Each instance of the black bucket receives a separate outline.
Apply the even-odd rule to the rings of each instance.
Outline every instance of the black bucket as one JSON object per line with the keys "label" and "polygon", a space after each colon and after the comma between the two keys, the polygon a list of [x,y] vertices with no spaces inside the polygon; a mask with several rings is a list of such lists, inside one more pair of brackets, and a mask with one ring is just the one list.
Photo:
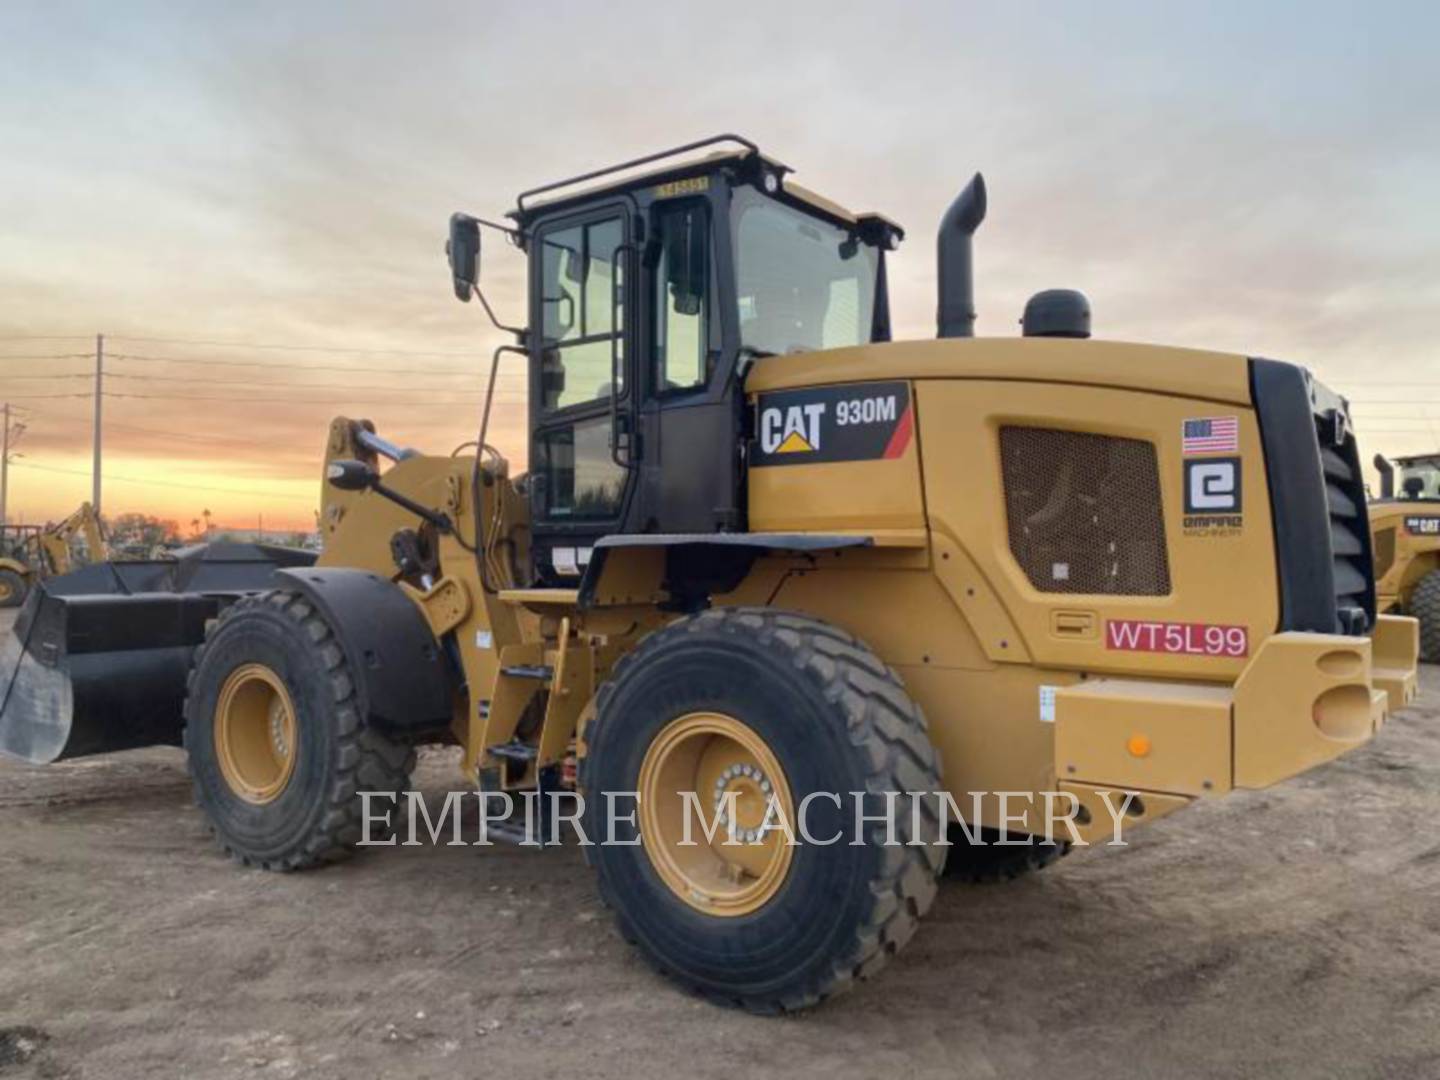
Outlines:
{"label": "black bucket", "polygon": [[38,765],[85,755],[156,745],[180,745],[186,680],[195,647],[203,640],[206,623],[237,596],[268,589],[275,569],[313,564],[312,553],[266,545],[217,543],[184,550],[173,560],[97,564],[36,584],[0,647],[0,752]]}

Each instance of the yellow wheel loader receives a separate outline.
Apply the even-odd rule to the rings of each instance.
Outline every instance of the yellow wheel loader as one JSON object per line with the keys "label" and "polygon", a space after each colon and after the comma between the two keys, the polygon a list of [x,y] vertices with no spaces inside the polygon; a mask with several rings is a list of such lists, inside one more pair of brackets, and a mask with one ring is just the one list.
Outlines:
{"label": "yellow wheel loader", "polygon": [[[119,597],[33,596],[17,628],[24,647],[0,729],[0,746],[39,761],[71,755],[70,730],[132,746],[124,709],[96,720],[110,697],[144,701],[152,738],[185,741],[197,798],[223,848],[244,864],[290,870],[330,860],[399,829],[417,744],[454,742],[489,837],[545,846],[571,825],[625,934],[658,968],[703,997],[765,1013],[806,1007],[875,973],[913,934],[947,861],[965,877],[1007,877],[1199,801],[1280,782],[1363,744],[1415,692],[1415,621],[1377,614],[1366,504],[1348,406],[1301,367],[1267,359],[1091,339],[1085,298],[1065,289],[1036,295],[1017,339],[973,338],[971,236],[986,212],[985,184],[977,175],[945,214],[938,237],[938,337],[892,342],[886,265],[904,230],[878,214],[851,212],[793,182],[791,170],[744,139],[723,135],[522,193],[507,223],[454,215],[448,249],[456,296],[479,299],[480,230],[494,231],[528,256],[529,320],[495,356],[474,456],[426,454],[391,443],[367,420],[336,418],[327,434],[319,495],[324,551],[313,566],[280,568],[262,591],[241,580]],[[529,388],[528,470],[517,476],[487,438],[497,368],[507,352],[525,359]],[[136,632],[97,647],[107,612],[129,612]],[[126,673],[165,648],[185,662],[148,668],[142,694]]]}
{"label": "yellow wheel loader", "polygon": [[[1369,508],[1379,611],[1410,614],[1419,621],[1420,658],[1433,663],[1440,662],[1440,453],[1397,458],[1393,464],[1378,453],[1372,461],[1381,476],[1381,495]],[[1398,494],[1395,483],[1396,465],[1401,476]]]}
{"label": "yellow wheel loader", "polygon": [[0,608],[20,607],[34,581],[69,573],[78,563],[71,545],[78,538],[84,542],[84,563],[104,562],[109,556],[99,517],[87,501],[61,522],[42,526],[10,525],[0,527],[0,584]]}

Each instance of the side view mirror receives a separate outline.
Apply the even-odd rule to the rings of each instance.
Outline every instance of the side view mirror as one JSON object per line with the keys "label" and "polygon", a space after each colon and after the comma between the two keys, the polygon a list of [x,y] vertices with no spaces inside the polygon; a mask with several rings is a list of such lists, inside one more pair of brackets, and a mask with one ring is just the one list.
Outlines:
{"label": "side view mirror", "polygon": [[472,217],[458,212],[451,215],[446,251],[451,270],[455,295],[460,301],[468,302],[478,281],[480,250],[480,235],[478,222]]}
{"label": "side view mirror", "polygon": [[378,483],[378,474],[362,461],[352,460],[334,460],[327,465],[326,474],[327,481],[337,488],[344,491],[358,491],[367,489]]}

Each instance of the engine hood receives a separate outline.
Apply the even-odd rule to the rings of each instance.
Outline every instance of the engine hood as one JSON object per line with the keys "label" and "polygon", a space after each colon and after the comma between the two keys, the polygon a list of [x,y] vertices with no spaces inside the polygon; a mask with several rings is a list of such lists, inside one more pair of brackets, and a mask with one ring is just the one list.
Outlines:
{"label": "engine hood", "polygon": [[757,361],[747,375],[746,390],[752,392],[883,379],[972,379],[1024,381],[1120,388],[1251,406],[1248,358],[1240,355],[1155,345],[1094,340],[1047,338],[953,338],[894,342],[771,357]]}

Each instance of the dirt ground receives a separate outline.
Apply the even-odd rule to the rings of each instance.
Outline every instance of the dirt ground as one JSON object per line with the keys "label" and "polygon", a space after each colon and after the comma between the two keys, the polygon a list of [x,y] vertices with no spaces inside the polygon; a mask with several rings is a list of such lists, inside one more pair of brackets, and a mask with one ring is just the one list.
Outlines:
{"label": "dirt ground", "polygon": [[[515,848],[383,848],[331,869],[285,876],[242,870],[221,858],[192,806],[181,753],[152,749],[43,769],[0,763],[0,1077],[253,1077],[671,1076],[982,1077],[1059,1074],[1069,1077],[1440,1077],[1440,669],[1425,668],[1426,702],[1394,719],[1374,744],[1291,783],[1199,806],[1134,833],[1130,848],[1081,851],[1041,874],[1002,887],[944,885],[934,910],[906,951],[875,981],[802,1017],[768,1021],[698,1003],[652,973],[614,931],[576,848],[538,854]],[[422,760],[420,785],[437,796],[457,780],[451,757],[437,752]]]}

